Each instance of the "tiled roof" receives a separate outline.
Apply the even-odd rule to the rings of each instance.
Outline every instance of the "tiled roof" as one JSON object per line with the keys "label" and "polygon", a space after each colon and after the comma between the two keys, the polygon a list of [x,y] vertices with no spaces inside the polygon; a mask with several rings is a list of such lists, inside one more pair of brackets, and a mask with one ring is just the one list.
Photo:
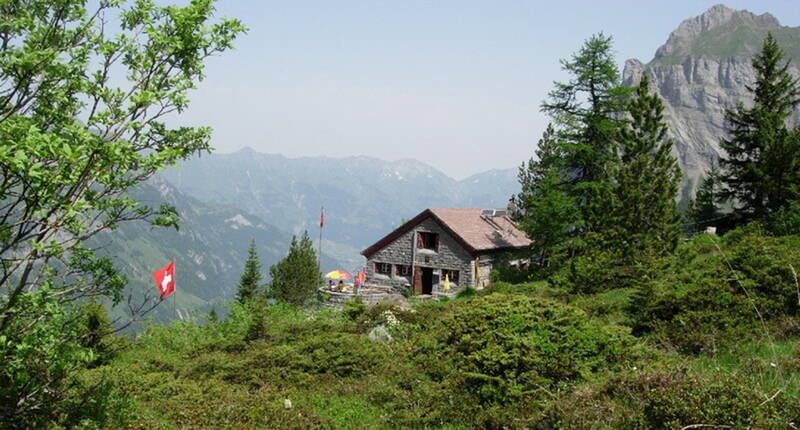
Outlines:
{"label": "tiled roof", "polygon": [[517,248],[529,246],[531,241],[524,232],[518,229],[514,223],[506,216],[481,216],[482,209],[477,208],[431,208],[430,212],[471,247],[477,251],[491,250],[502,248]]}
{"label": "tiled roof", "polygon": [[483,251],[506,249],[521,248],[529,246],[532,242],[507,216],[481,216],[481,208],[431,208],[424,211],[377,242],[361,253],[368,257],[408,231],[427,218],[432,217],[461,244],[468,251],[473,254]]}

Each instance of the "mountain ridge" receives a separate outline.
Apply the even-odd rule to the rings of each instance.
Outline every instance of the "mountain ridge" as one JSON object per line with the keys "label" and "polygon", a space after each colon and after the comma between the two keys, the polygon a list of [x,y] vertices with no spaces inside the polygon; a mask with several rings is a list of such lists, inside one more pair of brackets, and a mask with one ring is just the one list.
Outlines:
{"label": "mountain ridge", "polygon": [[[623,70],[623,83],[630,86],[637,85],[643,73],[647,73],[650,80],[651,90],[659,94],[664,102],[664,116],[669,128],[669,136],[674,142],[673,152],[685,174],[682,193],[683,198],[691,197],[700,179],[722,153],[719,142],[726,135],[724,114],[726,109],[733,109],[739,103],[752,104],[752,95],[746,88],[755,81],[755,72],[751,63],[753,55],[758,52],[768,31],[775,35],[790,64],[790,73],[800,78],[800,27],[781,26],[777,18],[768,13],[757,15],[745,10],[735,10],[722,5],[716,5],[698,16],[686,19],[670,34],[666,42],[657,49],[653,59],[646,64],[637,59],[628,59]],[[800,109],[793,116],[792,122],[800,119]]]}
{"label": "mountain ridge", "polygon": [[212,154],[186,161],[180,166],[163,172],[164,177],[186,193],[202,201],[232,205],[260,216],[283,230],[297,234],[305,230],[317,233],[320,207],[325,207],[326,227],[323,233],[324,239],[332,241],[340,253],[331,257],[348,264],[347,269],[364,264],[359,252],[393,229],[403,219],[409,219],[427,207],[505,207],[509,199],[518,189],[516,169],[496,169],[476,174],[459,181],[448,176],[434,167],[414,159],[387,161],[371,157],[357,156],[338,158],[324,156],[291,158],[278,154],[259,153],[249,148],[228,154]]}

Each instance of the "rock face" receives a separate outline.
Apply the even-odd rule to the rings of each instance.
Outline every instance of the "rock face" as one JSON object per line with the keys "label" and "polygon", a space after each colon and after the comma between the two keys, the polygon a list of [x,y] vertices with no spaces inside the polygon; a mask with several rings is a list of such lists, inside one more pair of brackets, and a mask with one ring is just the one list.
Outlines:
{"label": "rock face", "polygon": [[[660,94],[665,104],[665,117],[675,144],[673,151],[685,173],[683,197],[690,195],[697,186],[698,179],[721,156],[720,139],[726,137],[724,116],[725,110],[735,107],[737,103],[752,104],[752,96],[746,88],[755,81],[755,72],[751,64],[752,56],[758,52],[768,32],[772,32],[786,55],[793,63],[790,69],[795,76],[800,76],[800,28],[784,27],[770,14],[756,15],[746,11],[738,11],[718,4],[701,15],[684,21],[669,37],[666,43],[657,50],[654,58],[648,65],[632,58],[626,62],[623,73],[624,82],[628,85],[637,85],[643,73],[647,73],[653,90]],[[800,117],[799,111],[791,120],[797,122]]]}

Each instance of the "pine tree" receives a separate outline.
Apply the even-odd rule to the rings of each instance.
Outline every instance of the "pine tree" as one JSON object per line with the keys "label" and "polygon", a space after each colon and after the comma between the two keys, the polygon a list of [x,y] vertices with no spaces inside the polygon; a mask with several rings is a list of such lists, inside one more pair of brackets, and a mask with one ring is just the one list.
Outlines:
{"label": "pine tree", "polygon": [[666,137],[668,129],[663,118],[663,104],[658,96],[649,92],[647,75],[644,74],[627,109],[629,121],[623,124],[617,133],[618,157],[611,170],[611,191],[602,210],[606,211],[611,222],[606,226],[606,240],[611,240],[621,255],[624,263],[635,263],[637,258],[643,255],[664,255],[674,250],[678,242],[680,231],[680,217],[676,200],[682,173],[675,158],[671,155],[672,141]]}
{"label": "pine tree", "polygon": [[722,215],[718,205],[721,200],[722,186],[720,177],[721,173],[717,165],[713,165],[702,180],[697,190],[694,200],[691,201],[687,210],[687,217],[690,223],[691,230],[696,231],[703,231],[707,227],[714,224]]}
{"label": "pine tree", "polygon": [[248,258],[245,263],[244,270],[240,278],[238,286],[237,299],[240,303],[244,304],[255,297],[259,290],[262,277],[261,270],[261,265],[257,253],[256,242],[252,239],[248,252]]}
{"label": "pine tree", "polygon": [[269,290],[271,296],[279,300],[299,305],[303,305],[316,298],[317,290],[322,284],[322,278],[313,245],[308,233],[304,232],[300,240],[293,236],[288,255],[270,268],[271,281]]}
{"label": "pine tree", "polygon": [[742,222],[763,218],[785,206],[800,195],[800,140],[797,128],[791,130],[786,124],[793,111],[800,103],[800,86],[788,71],[789,61],[783,62],[783,53],[772,34],[768,34],[759,53],[754,58],[752,63],[757,75],[755,85],[746,87],[754,96],[753,108],[747,108],[741,103],[733,110],[726,111],[726,121],[730,139],[722,139],[721,146],[727,154],[720,160],[724,169],[723,181],[726,186],[725,197],[733,200],[735,216]]}

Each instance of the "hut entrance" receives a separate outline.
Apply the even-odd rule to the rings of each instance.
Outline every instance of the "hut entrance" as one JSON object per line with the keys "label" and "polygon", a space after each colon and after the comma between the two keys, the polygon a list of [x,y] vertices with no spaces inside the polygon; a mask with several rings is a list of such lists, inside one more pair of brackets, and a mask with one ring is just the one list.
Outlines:
{"label": "hut entrance", "polygon": [[431,294],[433,287],[433,277],[434,277],[432,268],[421,268],[422,276],[421,275],[422,289],[422,294]]}
{"label": "hut entrance", "polygon": [[414,282],[414,292],[417,294],[432,294],[433,287],[434,281],[434,274],[432,268],[420,267],[416,267],[414,273],[415,271]]}

